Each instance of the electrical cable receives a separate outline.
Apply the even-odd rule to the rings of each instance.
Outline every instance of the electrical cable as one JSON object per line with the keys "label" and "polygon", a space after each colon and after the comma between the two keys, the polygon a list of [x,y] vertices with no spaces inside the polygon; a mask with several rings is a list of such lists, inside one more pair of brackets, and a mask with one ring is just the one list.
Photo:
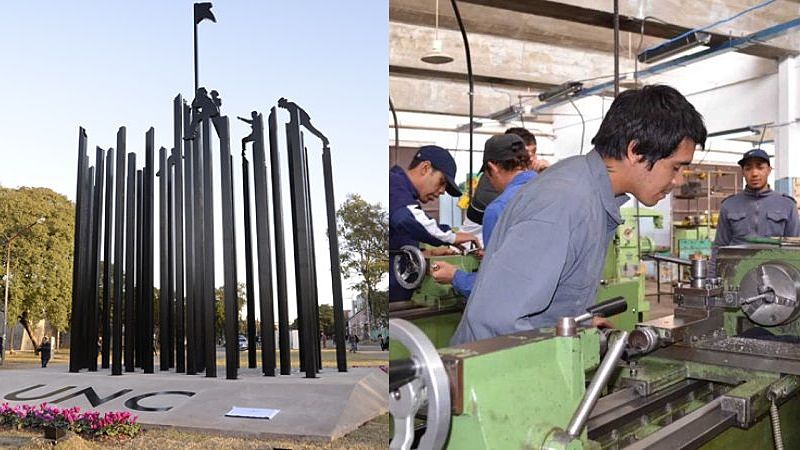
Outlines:
{"label": "electrical cable", "polygon": [[[472,68],[471,54],[467,35],[456,0],[451,0],[453,11],[461,33],[465,49],[466,60],[469,89],[469,174],[471,177],[473,170],[473,140],[474,118],[474,80]],[[468,175],[467,179],[468,193],[470,200],[473,193],[472,184]]]}
{"label": "electrical cable", "polygon": [[582,114],[575,104],[571,98],[572,97],[567,97],[568,100],[573,107],[577,112],[581,120],[582,124],[581,139],[580,141],[581,143],[579,156],[583,154],[584,143],[585,133],[585,120]]}

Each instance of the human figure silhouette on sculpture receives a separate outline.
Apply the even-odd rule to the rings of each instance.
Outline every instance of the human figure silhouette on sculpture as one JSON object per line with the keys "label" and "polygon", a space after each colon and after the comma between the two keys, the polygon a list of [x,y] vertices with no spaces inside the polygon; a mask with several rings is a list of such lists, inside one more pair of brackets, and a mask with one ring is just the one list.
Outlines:
{"label": "human figure silhouette on sculpture", "polygon": [[247,136],[242,139],[242,151],[244,156],[246,143],[254,141],[255,132],[254,125],[255,121],[258,116],[258,111],[251,111],[251,119],[247,119],[237,115],[237,119],[238,119],[246,123],[250,124],[251,128],[251,133]]}
{"label": "human figure silhouette on sculpture", "polygon": [[220,116],[220,107],[222,102],[217,91],[213,90],[210,97],[207,90],[204,87],[198,88],[196,96],[192,103],[192,120],[189,126],[184,140],[193,140],[197,134],[197,125],[203,120]]}

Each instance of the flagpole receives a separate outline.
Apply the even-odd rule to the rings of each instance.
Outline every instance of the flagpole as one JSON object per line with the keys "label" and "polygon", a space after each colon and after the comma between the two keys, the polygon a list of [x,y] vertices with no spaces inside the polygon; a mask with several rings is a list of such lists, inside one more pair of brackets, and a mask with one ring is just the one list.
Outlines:
{"label": "flagpole", "polygon": [[196,93],[199,87],[198,76],[198,23],[195,16],[193,20],[194,24],[194,92]]}

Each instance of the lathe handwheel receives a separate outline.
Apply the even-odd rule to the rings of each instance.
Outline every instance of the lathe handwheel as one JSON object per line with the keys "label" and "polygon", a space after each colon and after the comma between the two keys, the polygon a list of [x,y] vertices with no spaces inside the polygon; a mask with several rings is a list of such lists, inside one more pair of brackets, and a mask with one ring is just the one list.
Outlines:
{"label": "lathe handwheel", "polygon": [[451,405],[448,378],[441,360],[434,346],[423,332],[410,322],[400,319],[390,319],[389,324],[390,339],[401,343],[409,352],[417,368],[419,376],[389,394],[389,410],[394,420],[394,435],[389,449],[409,449],[414,439],[414,418],[423,404],[427,404],[427,419],[426,430],[419,442],[418,449],[439,449],[443,447],[449,433]]}
{"label": "lathe handwheel", "polygon": [[395,278],[400,286],[406,289],[415,289],[420,286],[425,276],[427,267],[426,261],[424,256],[419,248],[412,245],[406,245],[400,248],[400,253],[394,255],[393,266]]}

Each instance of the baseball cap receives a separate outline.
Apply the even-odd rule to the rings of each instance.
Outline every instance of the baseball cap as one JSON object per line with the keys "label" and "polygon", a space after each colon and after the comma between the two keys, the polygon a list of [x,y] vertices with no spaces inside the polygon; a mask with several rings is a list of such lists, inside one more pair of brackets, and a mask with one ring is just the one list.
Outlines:
{"label": "baseball cap", "polygon": [[516,134],[501,134],[493,136],[485,142],[483,157],[483,164],[480,171],[485,171],[487,161],[503,161],[515,159],[519,154],[526,152],[524,140]]}
{"label": "baseball cap", "polygon": [[446,180],[446,192],[453,197],[460,197],[462,194],[455,181],[457,167],[455,162],[449,151],[441,147],[433,145],[421,146],[413,158],[417,160],[429,161],[433,168],[443,173]]}
{"label": "baseball cap", "polygon": [[742,159],[738,161],[738,164],[743,167],[745,163],[749,159],[754,158],[758,158],[763,160],[770,164],[769,156],[764,150],[757,148],[748,151],[743,155]]}

